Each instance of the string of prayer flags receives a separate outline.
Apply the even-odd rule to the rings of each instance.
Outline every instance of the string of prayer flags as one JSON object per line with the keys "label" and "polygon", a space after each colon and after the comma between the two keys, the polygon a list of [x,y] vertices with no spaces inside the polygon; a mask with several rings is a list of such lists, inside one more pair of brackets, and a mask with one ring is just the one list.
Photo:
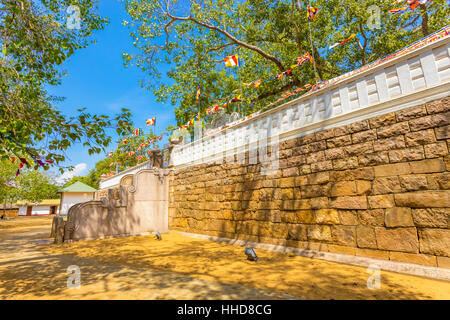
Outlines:
{"label": "string of prayer flags", "polygon": [[307,16],[308,20],[312,19],[312,20],[316,19],[318,10],[317,8],[310,6],[308,6],[307,9]]}
{"label": "string of prayer flags", "polygon": [[150,118],[147,120],[146,121],[147,126],[154,126],[156,122],[156,118]]}
{"label": "string of prayer flags", "polygon": [[336,43],[329,47],[330,50],[337,46],[342,45],[343,45],[356,36],[357,34],[352,33],[348,38],[341,42]]}
{"label": "string of prayer flags", "polygon": [[14,157],[10,157],[11,162],[14,164],[15,163],[15,159],[17,158]]}
{"label": "string of prayer flags", "polygon": [[127,138],[123,140],[123,144],[127,144],[128,140]]}
{"label": "string of prayer flags", "polygon": [[226,67],[239,67],[239,59],[238,54],[234,55],[225,57],[224,62]]}
{"label": "string of prayer flags", "polygon": [[133,133],[133,136],[139,136],[140,134],[140,129],[135,129]]}

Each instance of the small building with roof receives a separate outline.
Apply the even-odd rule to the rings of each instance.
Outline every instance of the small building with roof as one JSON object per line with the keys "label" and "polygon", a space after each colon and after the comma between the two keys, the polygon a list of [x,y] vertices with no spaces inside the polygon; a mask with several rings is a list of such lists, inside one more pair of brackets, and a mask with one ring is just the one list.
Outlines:
{"label": "small building with roof", "polygon": [[41,201],[33,203],[26,201],[19,201],[14,205],[18,207],[18,216],[22,216],[49,215],[58,213],[58,208],[60,204],[60,199],[45,199]]}
{"label": "small building with roof", "polygon": [[95,193],[97,190],[79,181],[78,181],[66,187],[59,191],[61,194],[61,200],[60,205],[59,214],[63,215],[67,214],[70,208],[76,204],[85,202],[93,200]]}

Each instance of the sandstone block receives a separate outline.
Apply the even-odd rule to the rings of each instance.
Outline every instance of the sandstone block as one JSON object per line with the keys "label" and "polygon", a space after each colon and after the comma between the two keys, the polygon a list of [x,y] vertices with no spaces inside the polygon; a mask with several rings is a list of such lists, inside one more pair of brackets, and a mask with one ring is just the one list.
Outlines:
{"label": "sandstone block", "polygon": [[388,260],[389,258],[389,251],[379,250],[366,249],[356,248],[355,251],[355,255],[358,256],[368,257],[377,259],[381,259]]}
{"label": "sandstone block", "polygon": [[342,197],[338,197],[335,199],[331,201],[331,206],[332,208],[341,209],[367,209],[367,201],[366,196],[344,196]]}
{"label": "sandstone block", "polygon": [[370,127],[372,128],[376,128],[392,124],[396,123],[396,118],[395,113],[390,113],[386,114],[369,119]]}
{"label": "sandstone block", "polygon": [[334,245],[328,244],[327,246],[328,252],[338,253],[340,254],[355,255],[355,248],[353,247],[341,245]]}
{"label": "sandstone block", "polygon": [[435,142],[436,140],[433,129],[429,129],[425,130],[408,133],[405,135],[406,143],[407,146],[413,146],[429,144]]}
{"label": "sandstone block", "polygon": [[420,209],[412,209],[412,218],[416,227],[442,228],[450,229],[450,208],[422,208]]}
{"label": "sandstone block", "polygon": [[427,112],[425,106],[421,105],[423,106],[418,106],[416,107],[403,109],[396,112],[397,121],[399,122],[406,121],[424,116],[427,116]]}
{"label": "sandstone block", "polygon": [[413,192],[407,193],[395,194],[395,200],[396,206],[401,207],[422,208],[445,207],[450,207],[450,191],[420,191],[418,192]]}
{"label": "sandstone block", "polygon": [[418,253],[419,249],[419,245],[416,228],[402,228],[388,229],[381,227],[376,227],[375,229],[377,244],[379,249],[392,251],[396,251]]}
{"label": "sandstone block", "polygon": [[353,169],[358,167],[358,158],[356,157],[347,157],[349,158],[342,159],[332,160],[333,168],[336,170],[342,170],[349,169]]}
{"label": "sandstone block", "polygon": [[332,242],[337,244],[353,246],[353,248],[356,244],[356,227],[350,226],[332,226],[331,230],[332,234]]}
{"label": "sandstone block", "polygon": [[388,164],[374,167],[374,171],[375,177],[380,177],[393,176],[409,174],[410,172],[410,167],[409,163],[398,163],[396,164]]}
{"label": "sandstone block", "polygon": [[448,113],[443,113],[431,115],[424,117],[419,118],[409,121],[409,126],[410,124],[411,131],[417,131],[436,127],[445,126],[449,124],[450,120],[450,112],[446,112]]}
{"label": "sandstone block", "polygon": [[445,141],[441,141],[436,143],[430,144],[424,146],[425,154],[426,158],[435,158],[447,155],[448,153],[447,143]]}
{"label": "sandstone block", "polygon": [[323,241],[331,241],[331,231],[330,226],[324,225],[310,225],[312,226],[308,226],[308,232],[307,230],[308,239],[310,240]]}
{"label": "sandstone block", "polygon": [[315,211],[315,222],[319,224],[338,224],[340,223],[338,211],[334,209],[320,209]]}
{"label": "sandstone block", "polygon": [[349,195],[353,195],[357,193],[356,185],[355,181],[338,181],[333,184],[331,188],[331,193],[330,193],[332,197],[343,196]]}
{"label": "sandstone block", "polygon": [[399,122],[401,123],[396,123],[388,126],[382,127],[377,129],[377,136],[380,138],[386,138],[392,136],[401,135],[406,133],[410,131],[409,127],[408,122]]}
{"label": "sandstone block", "polygon": [[377,138],[377,136],[376,129],[370,129],[372,130],[363,131],[352,134],[352,142],[355,143],[360,143],[372,140],[376,140]]}
{"label": "sandstone block", "polygon": [[377,244],[376,239],[375,230],[373,227],[365,226],[357,226],[356,228],[357,246],[361,248],[370,248],[375,249],[377,248]]}
{"label": "sandstone block", "polygon": [[448,126],[439,127],[434,129],[435,131],[436,138],[439,140],[446,139],[450,139],[450,125],[446,125]]}
{"label": "sandstone block", "polygon": [[395,136],[384,139],[379,139],[375,141],[374,142],[374,151],[378,152],[381,151],[397,149],[406,148],[405,139],[403,135],[398,135],[400,136]]}
{"label": "sandstone block", "polygon": [[440,268],[446,268],[450,269],[450,258],[446,257],[437,256],[437,266]]}
{"label": "sandstone block", "polygon": [[402,162],[416,160],[421,160],[425,158],[424,150],[422,146],[415,146],[417,147],[413,147],[397,150],[393,150],[389,151],[389,159],[391,163]]}
{"label": "sandstone block", "polygon": [[347,156],[353,156],[357,155],[358,156],[362,154],[374,152],[373,141],[367,141],[367,142],[351,145],[346,146],[344,147],[344,151]]}
{"label": "sandstone block", "polygon": [[327,147],[330,148],[340,147],[348,145],[352,143],[351,135],[343,135],[345,136],[341,136],[330,139],[327,140]]}
{"label": "sandstone block", "polygon": [[[429,173],[442,172],[446,170],[445,164],[442,159],[428,159],[430,160],[415,161],[410,163],[411,173]],[[401,174],[406,174],[404,173],[398,173]]]}
{"label": "sandstone block", "polygon": [[375,153],[365,154],[358,157],[358,163],[362,166],[371,166],[385,164],[389,163],[389,156],[387,152],[377,152]]}
{"label": "sandstone block", "polygon": [[394,208],[390,208],[386,210],[385,217],[385,223],[386,227],[413,227],[414,225],[411,213],[411,208],[404,208],[396,207]]}
{"label": "sandstone block", "polygon": [[404,176],[399,176],[400,183],[402,187],[409,191],[413,191],[427,189],[428,185],[427,179],[426,176],[420,175],[408,175]]}
{"label": "sandstone block", "polygon": [[289,224],[288,227],[288,235],[287,239],[290,240],[295,240],[306,241],[307,239],[307,227],[306,225],[298,224]]}
{"label": "sandstone block", "polygon": [[334,137],[334,130],[332,127],[331,129],[323,130],[315,133],[316,140],[318,141],[328,139]]}
{"label": "sandstone block", "polygon": [[359,219],[359,223],[362,225],[371,226],[383,226],[384,224],[384,210],[382,209],[372,209],[370,210],[358,210],[357,213]]}
{"label": "sandstone block", "polygon": [[422,253],[435,255],[440,256],[450,257],[450,229],[419,229],[420,252]]}
{"label": "sandstone block", "polygon": [[343,225],[353,225],[355,226],[359,224],[358,219],[357,211],[349,210],[339,210],[338,213],[339,213],[340,223]]}
{"label": "sandstone block", "polygon": [[425,106],[428,113],[428,114],[432,114],[444,112],[449,110],[450,108],[450,101],[448,97],[440,100],[435,100],[426,104]]}
{"label": "sandstone block", "polygon": [[397,176],[393,176],[391,177],[386,177],[378,178],[373,181],[373,194],[380,194],[395,193],[401,191],[402,191],[402,187],[401,187],[399,178]]}
{"label": "sandstone block", "polygon": [[415,254],[400,252],[396,252],[392,251],[389,255],[389,259],[393,261],[397,261],[402,262],[415,264],[426,265],[436,267],[437,265],[437,261],[436,256],[420,254]]}
{"label": "sandstone block", "polygon": [[394,206],[395,206],[394,199],[393,195],[389,194],[387,195],[380,195],[368,196],[369,207],[374,209],[379,208],[390,208]]}

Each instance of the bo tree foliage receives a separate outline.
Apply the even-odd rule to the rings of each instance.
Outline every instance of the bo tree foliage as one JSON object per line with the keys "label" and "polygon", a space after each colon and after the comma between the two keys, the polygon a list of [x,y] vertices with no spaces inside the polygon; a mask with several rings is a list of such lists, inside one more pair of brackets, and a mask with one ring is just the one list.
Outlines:
{"label": "bo tree foliage", "polygon": [[[84,48],[92,41],[91,36],[94,31],[104,28],[107,20],[95,14],[97,0],[0,0],[0,157],[20,156],[29,159],[43,158],[57,164],[65,160],[65,150],[75,143],[82,142],[90,154],[102,152],[112,141],[107,131],[113,128],[120,134],[131,131],[129,125],[130,113],[125,109],[113,118],[103,115],[91,114],[81,107],[77,116],[69,117],[60,112],[54,104],[62,99],[50,96],[44,88],[48,85],[58,85],[64,73],[60,69],[60,65],[78,49]],[[44,169],[48,169],[47,162]]]}
{"label": "bo tree foliage", "polygon": [[[244,0],[240,1],[224,0],[207,1],[201,0],[123,0],[132,21],[123,21],[130,29],[130,34],[138,50],[137,54],[123,53],[125,65],[135,64],[146,72],[150,79],[142,85],[154,91],[160,101],[169,100],[176,107],[175,111],[179,126],[199,112],[194,96],[198,85],[204,94],[200,102],[202,112],[222,98],[232,97],[241,87],[236,70],[227,70],[222,62],[225,56],[238,53],[244,64],[239,68],[242,83],[260,79],[267,79],[287,70],[296,62],[296,58],[306,52],[312,53],[310,34],[306,12],[309,4],[319,9],[316,20],[311,21],[314,56],[320,80],[326,80],[375,60],[395,51],[449,24],[450,10],[444,0],[433,0],[401,15],[391,16],[388,10],[407,5],[405,1],[393,6],[393,0],[318,0],[309,1],[291,0]],[[315,81],[316,74],[311,63],[295,70],[281,81],[275,80],[264,83],[257,89],[244,90],[245,112],[251,112],[260,109],[274,100],[280,92]],[[343,41],[353,33],[359,33],[360,45],[356,39],[332,50],[326,49],[332,44]],[[171,84],[161,82],[161,71],[157,67],[168,63],[172,68],[167,72]],[[379,24],[373,29],[376,12],[380,12]]]}

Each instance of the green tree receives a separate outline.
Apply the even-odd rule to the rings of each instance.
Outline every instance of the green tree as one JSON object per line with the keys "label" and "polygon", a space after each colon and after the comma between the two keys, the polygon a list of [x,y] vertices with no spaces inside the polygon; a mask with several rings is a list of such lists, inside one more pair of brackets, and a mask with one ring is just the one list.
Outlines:
{"label": "green tree", "polygon": [[[78,109],[79,115],[71,117],[62,114],[54,105],[63,98],[50,96],[45,89],[45,85],[58,85],[64,73],[59,69],[63,62],[77,50],[85,47],[93,41],[91,37],[94,31],[104,28],[107,20],[96,14],[96,0],[0,0],[0,136],[0,157],[20,156],[29,159],[43,158],[57,164],[65,160],[65,150],[76,142],[82,142],[90,154],[102,152],[111,142],[109,131],[114,129],[119,135],[130,131],[130,113],[125,109],[113,118],[89,113],[83,108]],[[28,161],[32,167],[38,168],[40,163]],[[48,170],[49,164],[44,161],[44,168]]]}
{"label": "green tree", "polygon": [[17,182],[16,187],[20,195],[20,199],[30,202],[39,202],[45,199],[56,199],[60,196],[58,193],[59,187],[54,183],[53,179],[49,175],[42,172],[38,170],[26,170],[17,178]]}
{"label": "green tree", "polygon": [[8,203],[15,203],[20,197],[20,195],[16,185],[15,177],[18,167],[14,165],[8,160],[4,160],[0,159],[0,201],[3,205],[3,209],[5,210]]}
{"label": "green tree", "polygon": [[[393,5],[393,0],[341,0],[289,1],[248,0],[242,1],[220,0],[213,1],[155,0],[123,0],[132,20],[122,23],[130,28],[130,34],[138,51],[134,54],[124,53],[123,57],[125,66],[134,64],[146,72],[150,78],[141,84],[154,92],[160,101],[170,101],[175,107],[175,114],[179,125],[184,124],[198,112],[199,106],[194,102],[198,85],[203,93],[199,103],[201,111],[225,98],[231,98],[243,89],[241,108],[247,113],[259,110],[274,100],[279,93],[312,82],[317,75],[321,80],[326,80],[387,55],[449,24],[450,10],[444,0],[433,0],[401,15],[391,16],[389,10],[406,4]],[[295,69],[281,80],[274,80],[264,83],[258,88],[241,88],[241,81],[247,83],[259,79],[265,80],[290,69],[297,62],[296,58],[306,52],[313,52],[317,73],[311,63]],[[224,67],[223,57],[238,53],[244,64],[233,70]],[[306,12],[309,4],[319,9],[316,19],[311,21],[311,38]],[[327,47],[348,37],[353,33],[359,33],[358,38],[332,50]],[[376,5],[381,10],[379,29],[372,27],[373,16],[372,5]],[[172,67],[166,74],[173,81],[161,83],[162,71],[159,66],[168,64]]]}

